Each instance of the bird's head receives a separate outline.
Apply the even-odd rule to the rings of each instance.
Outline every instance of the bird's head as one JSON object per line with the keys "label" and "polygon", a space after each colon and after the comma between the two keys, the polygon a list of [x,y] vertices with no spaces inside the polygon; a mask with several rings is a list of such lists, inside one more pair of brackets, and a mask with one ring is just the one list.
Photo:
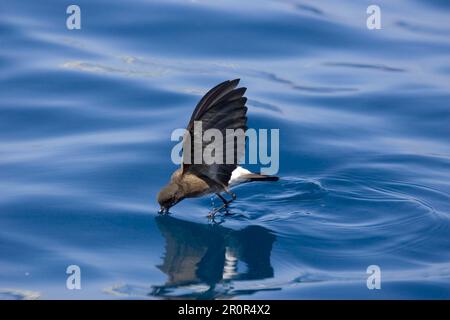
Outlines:
{"label": "bird's head", "polygon": [[179,185],[175,183],[169,183],[169,184],[162,188],[158,194],[157,199],[158,203],[160,204],[160,208],[159,213],[164,213],[168,212],[170,208],[179,202],[184,199],[184,197],[181,189]]}

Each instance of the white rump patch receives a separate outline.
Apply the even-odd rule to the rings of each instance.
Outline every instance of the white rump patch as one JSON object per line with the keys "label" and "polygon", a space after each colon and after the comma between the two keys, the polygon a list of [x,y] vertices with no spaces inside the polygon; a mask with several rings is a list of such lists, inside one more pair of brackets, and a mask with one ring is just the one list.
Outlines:
{"label": "white rump patch", "polygon": [[242,176],[247,174],[251,174],[251,172],[250,171],[239,166],[237,166],[235,170],[233,170],[231,177],[228,183],[228,185],[237,184],[247,181]]}

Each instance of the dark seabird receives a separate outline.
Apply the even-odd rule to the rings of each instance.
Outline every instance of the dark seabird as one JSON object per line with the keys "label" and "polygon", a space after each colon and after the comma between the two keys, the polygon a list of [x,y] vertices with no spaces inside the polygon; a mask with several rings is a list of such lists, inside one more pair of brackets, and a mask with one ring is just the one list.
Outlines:
{"label": "dark seabird", "polygon": [[[183,141],[183,155],[181,167],[173,173],[168,184],[160,190],[157,199],[161,207],[159,213],[167,213],[170,208],[185,198],[197,197],[215,193],[223,202],[222,206],[209,213],[211,217],[220,210],[227,207],[237,196],[229,190],[229,186],[241,183],[255,181],[277,181],[279,177],[253,173],[237,165],[239,161],[245,153],[245,132],[247,128],[246,105],[247,99],[244,95],[246,91],[245,87],[236,88],[240,79],[222,82],[206,93],[197,105],[188,124]],[[232,129],[244,135],[243,144],[236,143],[233,136],[232,144],[227,143],[228,139],[223,138],[223,146],[225,151],[221,156],[223,160],[219,163],[206,164],[204,158],[198,163],[194,160],[196,152],[202,152],[211,142],[202,140],[196,140],[194,134],[194,122],[201,122],[203,132],[209,129],[218,129],[225,137],[229,134],[226,129]],[[232,152],[232,161],[226,158],[226,152]],[[223,192],[231,196],[231,200],[226,200],[222,193]]]}

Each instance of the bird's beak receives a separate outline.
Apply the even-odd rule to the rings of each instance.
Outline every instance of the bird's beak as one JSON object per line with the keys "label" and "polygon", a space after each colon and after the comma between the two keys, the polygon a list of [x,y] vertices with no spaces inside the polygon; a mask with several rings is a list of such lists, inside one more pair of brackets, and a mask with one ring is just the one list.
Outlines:
{"label": "bird's beak", "polygon": [[168,211],[168,208],[164,207],[161,206],[158,212],[159,214],[163,214],[168,213],[169,209]]}

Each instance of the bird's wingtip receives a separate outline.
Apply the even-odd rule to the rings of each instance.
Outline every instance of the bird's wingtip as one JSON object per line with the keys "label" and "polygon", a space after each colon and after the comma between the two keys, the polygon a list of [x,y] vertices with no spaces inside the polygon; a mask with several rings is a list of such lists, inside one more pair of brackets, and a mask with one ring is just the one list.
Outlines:
{"label": "bird's wingtip", "polygon": [[240,81],[240,78],[237,78],[233,80],[230,80],[230,83],[235,84],[237,85]]}

